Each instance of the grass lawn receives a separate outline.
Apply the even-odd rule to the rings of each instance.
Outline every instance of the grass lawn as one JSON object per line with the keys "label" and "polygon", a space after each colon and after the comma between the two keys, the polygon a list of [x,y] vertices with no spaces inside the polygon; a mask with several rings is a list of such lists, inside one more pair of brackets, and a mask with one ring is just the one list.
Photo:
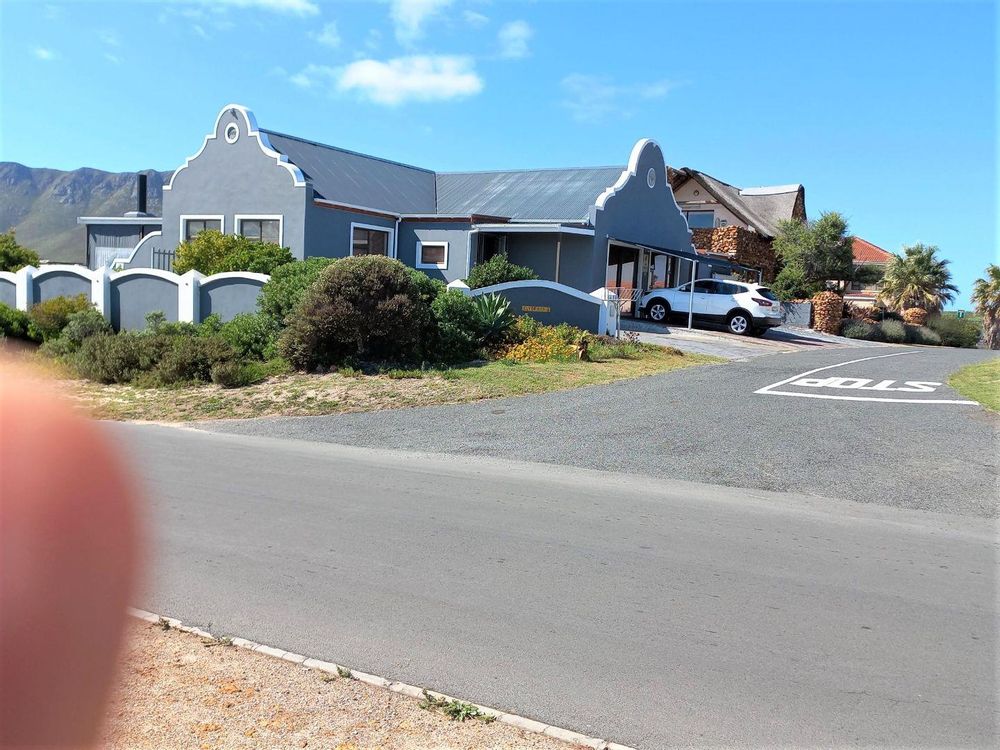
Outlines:
{"label": "grass lawn", "polygon": [[949,379],[949,385],[964,396],[979,402],[989,409],[995,411],[1000,411],[1000,357],[995,357],[987,361],[967,366],[954,373]]}
{"label": "grass lawn", "polygon": [[62,380],[60,385],[96,417],[116,420],[179,421],[270,416],[303,416],[455,403],[568,389],[646,376],[689,366],[724,362],[718,358],[643,345],[638,352],[626,358],[617,357],[588,362],[513,363],[502,361],[446,370],[412,371],[392,371],[377,375],[332,373],[323,375],[295,373],[273,377],[259,384],[239,389],[226,389],[212,385],[189,386],[173,388],[144,388],[128,385],[105,385],[82,380]]}

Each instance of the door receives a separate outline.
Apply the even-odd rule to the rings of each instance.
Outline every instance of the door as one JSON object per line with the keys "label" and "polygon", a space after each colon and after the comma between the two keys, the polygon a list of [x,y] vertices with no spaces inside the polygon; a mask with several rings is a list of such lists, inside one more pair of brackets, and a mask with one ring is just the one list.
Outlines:
{"label": "door", "polygon": [[737,306],[734,295],[739,293],[740,289],[736,285],[717,280],[713,282],[714,288],[710,303],[712,315],[723,320],[730,310]]}
{"label": "door", "polygon": [[694,293],[691,295],[691,281],[683,285],[670,298],[671,307],[675,312],[687,314],[689,310],[689,304],[693,304],[693,313],[695,317],[702,317],[706,315],[711,315],[711,300],[714,282],[707,280],[696,280],[694,284]]}
{"label": "door", "polygon": [[[636,288],[638,280],[639,262],[639,250],[611,244],[609,248],[606,287],[619,293],[624,298],[631,298],[632,290]],[[621,306],[621,313],[630,315],[634,313],[632,301],[628,301]]]}

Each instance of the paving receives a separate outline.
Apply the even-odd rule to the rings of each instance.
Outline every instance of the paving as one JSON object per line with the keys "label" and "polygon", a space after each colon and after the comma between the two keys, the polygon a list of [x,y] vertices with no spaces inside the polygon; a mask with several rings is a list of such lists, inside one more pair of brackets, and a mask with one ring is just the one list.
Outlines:
{"label": "paving", "polygon": [[[141,425],[108,425],[146,481],[152,536],[149,585],[135,604],[201,626],[461,697],[644,749],[672,746],[995,746],[996,540],[990,521],[789,494],[730,488],[575,468],[463,456],[390,451]],[[820,399],[770,397],[800,409],[831,403]],[[766,370],[747,380],[751,388],[786,373]],[[514,420],[535,443],[546,436],[518,417]],[[979,407],[950,405],[953,424]],[[651,397],[635,384],[620,393]],[[554,413],[542,411],[533,422],[542,425]],[[737,370],[715,367],[715,378]]]}
{"label": "paving", "polygon": [[[647,477],[664,484],[679,479],[736,487],[792,492],[893,506],[987,517],[997,517],[998,418],[977,405],[909,403],[904,399],[961,400],[945,383],[953,370],[996,354],[973,350],[881,346],[774,354],[717,366],[692,368],[642,379],[557,393],[467,404],[329,416],[203,423],[204,430],[371,447],[495,457],[567,465]],[[865,361],[827,371],[827,375],[872,380],[870,387],[903,387],[905,381],[939,382],[930,393],[887,392],[793,386],[805,398],[755,391],[795,375],[856,359]]]}

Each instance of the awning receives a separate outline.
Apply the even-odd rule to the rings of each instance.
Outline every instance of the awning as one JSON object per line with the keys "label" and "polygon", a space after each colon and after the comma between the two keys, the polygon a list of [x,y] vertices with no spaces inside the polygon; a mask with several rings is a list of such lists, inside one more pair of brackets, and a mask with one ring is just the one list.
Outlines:
{"label": "awning", "polygon": [[762,270],[736,263],[730,260],[705,256],[692,251],[671,249],[609,237],[609,241],[625,246],[668,255],[686,260],[710,265],[714,268],[749,271],[759,274]]}

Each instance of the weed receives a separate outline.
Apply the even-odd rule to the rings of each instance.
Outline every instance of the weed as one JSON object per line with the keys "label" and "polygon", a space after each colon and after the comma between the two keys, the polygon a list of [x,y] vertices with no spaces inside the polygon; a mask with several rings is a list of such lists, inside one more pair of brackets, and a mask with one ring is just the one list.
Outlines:
{"label": "weed", "polygon": [[171,629],[171,624],[167,619],[163,617],[159,617],[157,624],[162,630],[167,631]]}
{"label": "weed", "polygon": [[350,679],[353,677],[351,670],[347,668],[341,666],[337,666],[337,673],[341,678]]}
{"label": "weed", "polygon": [[486,723],[491,723],[496,720],[496,716],[482,712],[479,708],[472,704],[457,700],[449,700],[443,697],[439,698],[432,695],[425,689],[423,693],[424,699],[418,704],[421,708],[431,711],[439,711],[452,720],[463,722],[469,719],[477,719]]}
{"label": "weed", "polygon": [[217,636],[219,637],[203,638],[203,645],[207,648],[218,646],[229,647],[233,646],[233,641],[231,637],[227,636]]}
{"label": "weed", "polygon": [[322,681],[327,683],[333,682],[339,679],[338,675],[326,672],[325,672],[320,675]]}

